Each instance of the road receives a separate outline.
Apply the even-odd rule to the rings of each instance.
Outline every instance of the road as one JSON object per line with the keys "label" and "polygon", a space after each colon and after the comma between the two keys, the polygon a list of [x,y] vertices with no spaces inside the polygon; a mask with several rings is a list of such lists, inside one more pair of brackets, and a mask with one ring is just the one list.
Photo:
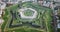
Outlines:
{"label": "road", "polygon": [[54,32],[57,32],[57,21],[58,17],[57,16],[57,12],[58,10],[53,9],[53,18],[54,22],[53,20],[54,28]]}

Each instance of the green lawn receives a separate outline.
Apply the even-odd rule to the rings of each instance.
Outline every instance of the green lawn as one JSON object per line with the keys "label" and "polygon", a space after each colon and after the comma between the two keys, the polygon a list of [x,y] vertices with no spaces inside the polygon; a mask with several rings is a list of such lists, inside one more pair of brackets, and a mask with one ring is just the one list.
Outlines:
{"label": "green lawn", "polygon": [[34,11],[32,11],[29,9],[28,9],[24,11],[24,15],[27,16],[32,16],[34,13]]}

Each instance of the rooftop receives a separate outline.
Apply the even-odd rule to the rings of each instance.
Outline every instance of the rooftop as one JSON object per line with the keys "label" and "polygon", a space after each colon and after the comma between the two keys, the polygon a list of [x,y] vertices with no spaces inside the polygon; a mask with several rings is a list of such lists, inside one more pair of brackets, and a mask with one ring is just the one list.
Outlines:
{"label": "rooftop", "polygon": [[6,5],[5,3],[1,2],[0,3],[0,9],[5,9]]}
{"label": "rooftop", "polygon": [[10,4],[15,4],[19,2],[21,0],[0,0],[3,2]]}

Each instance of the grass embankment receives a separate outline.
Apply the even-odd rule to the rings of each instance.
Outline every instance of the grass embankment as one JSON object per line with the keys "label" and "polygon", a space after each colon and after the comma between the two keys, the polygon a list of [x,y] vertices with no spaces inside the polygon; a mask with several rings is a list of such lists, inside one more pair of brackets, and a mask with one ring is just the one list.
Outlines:
{"label": "grass embankment", "polygon": [[[4,32],[4,28],[5,28],[6,24],[8,21],[10,17],[9,17],[9,11],[10,11],[10,9],[13,9],[17,7],[11,6],[10,7],[6,7],[6,9],[5,9],[5,15],[3,16],[3,19],[4,19],[4,23],[2,24],[1,29],[2,29],[2,32]],[[15,6],[18,6],[18,5],[15,5]],[[11,8],[10,8],[11,7]]]}
{"label": "grass embankment", "polygon": [[[52,15],[52,10],[46,7],[43,7],[39,5],[30,3],[25,3],[21,6],[25,7],[32,8],[39,12],[39,13],[45,10],[45,13],[43,14],[44,16],[43,15],[45,23],[46,24],[47,32],[52,32],[51,22],[52,20],[51,13]],[[40,16],[41,16],[41,15],[40,14]],[[41,19],[42,19],[42,18],[41,17]]]}

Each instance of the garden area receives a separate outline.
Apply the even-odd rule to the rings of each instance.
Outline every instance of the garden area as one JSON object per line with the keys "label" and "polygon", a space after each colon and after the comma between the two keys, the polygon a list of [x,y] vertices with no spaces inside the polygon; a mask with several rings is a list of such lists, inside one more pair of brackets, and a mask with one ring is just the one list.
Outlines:
{"label": "garden area", "polygon": [[[20,32],[21,30],[22,32],[41,32],[40,29],[43,29],[44,30],[44,32],[47,30],[47,32],[51,32],[51,29],[53,29],[51,28],[51,21],[52,21],[52,18],[51,15],[52,13],[51,14],[52,10],[50,8],[43,7],[39,5],[38,3],[37,4],[35,4],[31,2],[25,2],[21,4],[22,7],[31,8],[37,11],[37,16],[36,16],[37,17],[30,21],[30,19],[22,19],[21,16],[18,11],[20,8],[18,7],[18,4],[17,5],[13,5],[14,6],[8,7],[5,11],[8,13],[5,13],[5,16],[3,18],[5,20],[4,24],[2,25],[2,31],[5,31],[5,32],[11,32],[11,31],[14,31],[17,32],[17,31]],[[30,10],[26,10],[26,11],[24,11],[24,14],[25,16],[32,16],[34,12]],[[25,27],[27,27],[26,29]],[[30,27],[28,28],[28,27]],[[28,30],[27,30],[28,29]],[[36,30],[37,29],[37,30]],[[23,30],[23,31],[22,30]]]}

